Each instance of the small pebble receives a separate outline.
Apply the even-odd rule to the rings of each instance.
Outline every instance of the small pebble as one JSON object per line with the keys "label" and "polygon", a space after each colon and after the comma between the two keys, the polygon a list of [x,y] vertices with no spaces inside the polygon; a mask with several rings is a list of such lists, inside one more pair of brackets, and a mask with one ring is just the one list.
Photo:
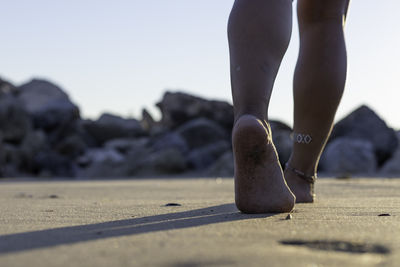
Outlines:
{"label": "small pebble", "polygon": [[382,213],[384,214],[380,214],[377,216],[391,216],[391,215],[387,213]]}
{"label": "small pebble", "polygon": [[50,195],[49,198],[55,199],[60,197],[57,195]]}
{"label": "small pebble", "polygon": [[181,204],[177,203],[169,203],[165,204],[165,206],[181,206]]}
{"label": "small pebble", "polygon": [[292,219],[292,215],[290,214],[289,213],[285,219],[286,220],[291,220]]}

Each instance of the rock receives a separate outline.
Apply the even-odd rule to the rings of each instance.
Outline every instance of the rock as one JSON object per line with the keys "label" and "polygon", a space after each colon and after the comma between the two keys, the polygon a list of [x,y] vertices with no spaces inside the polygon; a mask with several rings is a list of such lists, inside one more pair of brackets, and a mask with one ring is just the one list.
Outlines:
{"label": "rock", "polygon": [[59,142],[55,144],[54,148],[58,153],[71,159],[73,159],[83,154],[87,148],[87,146],[85,142],[82,138],[82,137],[77,134],[72,135],[68,136]]}
{"label": "rock", "polygon": [[128,177],[131,176],[155,176],[181,173],[187,169],[187,162],[186,158],[181,150],[178,146],[173,145],[161,147],[162,146],[151,146],[147,138],[145,142],[138,143],[130,148],[126,154],[126,159],[118,168],[119,172],[116,176]]}
{"label": "rock", "polygon": [[168,133],[161,136],[157,138],[155,138],[154,143],[151,148],[156,151],[165,150],[163,149],[173,148],[177,149],[184,154],[188,152],[189,148],[186,141],[185,140],[181,135],[175,132],[168,132]]}
{"label": "rock", "polygon": [[17,177],[22,175],[19,169],[21,162],[20,154],[18,149],[15,145],[4,143],[0,143],[0,173],[1,177]]}
{"label": "rock", "polygon": [[48,132],[62,124],[68,123],[80,117],[79,113],[79,109],[76,105],[72,103],[67,94],[57,86],[45,80],[41,80],[33,79],[33,80],[19,87],[20,93],[18,94],[18,98],[23,104],[24,109],[33,117],[35,127],[44,129]]}
{"label": "rock", "polygon": [[155,121],[151,115],[146,109],[142,109],[142,115],[141,124],[143,128],[144,129],[149,132],[153,129],[152,128],[156,126],[156,122]]}
{"label": "rock", "polygon": [[183,125],[176,130],[176,133],[180,134],[184,138],[190,149],[198,148],[213,143],[215,143],[221,140],[229,140],[229,134],[219,125],[215,122],[205,118],[199,118],[188,122]]}
{"label": "rock", "polygon": [[270,120],[269,122],[271,129],[273,133],[277,131],[287,131],[291,132],[292,130],[292,128],[286,124],[282,122],[275,120]]}
{"label": "rock", "polygon": [[98,150],[93,158],[82,158],[80,159],[79,164],[84,167],[79,173],[79,177],[98,178],[116,178],[138,176],[155,176],[182,173],[186,168],[186,160],[180,151],[171,148],[151,153],[149,152],[151,151],[131,153],[125,156],[115,151],[107,149],[102,151],[100,155]]}
{"label": "rock", "polygon": [[125,157],[120,153],[112,149],[106,148],[107,149],[99,148],[95,148],[93,149],[88,149],[85,154],[80,157],[76,160],[80,167],[81,166],[86,166],[97,163],[104,164],[105,162],[120,163],[124,161]]}
{"label": "rock", "polygon": [[288,214],[285,219],[286,220],[291,220],[293,218],[292,214]]}
{"label": "rock", "polygon": [[205,99],[180,92],[166,92],[161,101],[157,105],[162,114],[161,123],[167,127],[167,128],[174,129],[191,120],[202,117],[216,122],[217,124],[230,131],[232,129],[233,121],[233,108],[229,103],[221,101],[205,100]]}
{"label": "rock", "polygon": [[176,203],[168,203],[164,205],[165,207],[174,206],[182,206],[182,204]]}
{"label": "rock", "polygon": [[136,176],[146,176],[161,175],[176,174],[181,173],[185,171],[187,165],[186,160],[182,153],[177,149],[172,148],[168,148],[160,151],[155,152],[144,158],[139,162],[136,168],[135,173]]}
{"label": "rock", "polygon": [[[143,166],[149,159],[153,151],[149,147],[149,138],[145,137],[133,139],[132,138],[118,139],[111,140],[105,143],[103,150],[113,151],[118,153],[118,157],[111,158],[99,161],[99,160],[91,164],[86,172],[85,172],[88,177],[128,177],[135,176],[137,172],[144,168]],[[150,170],[146,170],[148,174]]]}
{"label": "rock", "polygon": [[30,119],[29,115],[21,106],[21,102],[11,95],[7,95],[0,98],[0,132],[2,136],[3,141],[11,143],[17,143],[21,142],[25,135],[30,131],[32,127],[32,123]]}
{"label": "rock", "polygon": [[[3,176],[12,177],[16,177],[27,176],[28,173],[32,173],[34,169],[35,164],[34,159],[34,155],[31,154],[32,150],[28,148],[27,140],[21,145],[16,145],[8,143],[3,143],[1,146],[1,152],[0,150],[1,157],[0,162],[1,160],[1,166],[2,172],[1,170]],[[28,137],[24,139],[32,139]]]}
{"label": "rock", "polygon": [[272,137],[273,141],[278,153],[280,163],[281,163],[282,167],[284,167],[286,163],[289,159],[292,152],[293,145],[293,141],[291,136],[292,134],[292,130],[290,127],[283,123],[278,121],[270,121],[270,124],[272,132]]}
{"label": "rock", "polygon": [[65,156],[72,160],[79,156],[83,154],[85,150],[89,147],[93,147],[97,144],[83,128],[80,119],[70,121],[66,121],[50,131],[46,131],[47,141],[50,148],[61,155]]}
{"label": "rock", "polygon": [[379,171],[380,175],[383,176],[388,176],[386,175],[395,176],[400,176],[400,150],[397,150],[391,158],[386,162],[385,163]]}
{"label": "rock", "polygon": [[126,176],[121,172],[121,165],[126,162],[126,157],[122,154],[112,149],[106,148],[96,148],[94,149],[90,149],[82,156],[78,158],[77,163],[81,168],[78,173],[79,177],[90,178],[113,178],[122,177]]}
{"label": "rock", "polygon": [[234,175],[234,160],[232,151],[229,150],[220,156],[215,162],[215,163],[210,166],[205,173],[205,175],[215,177],[233,177]]}
{"label": "rock", "polygon": [[11,83],[0,78],[0,98],[1,98],[5,96],[14,96],[18,94],[19,92],[18,88],[11,84]]}
{"label": "rock", "polygon": [[[385,163],[379,171],[380,175],[385,176],[400,176],[400,146],[398,146],[395,152],[391,158],[386,162]],[[398,130],[397,135],[397,136],[400,143],[400,130],[399,132]]]}
{"label": "rock", "polygon": [[189,167],[193,168],[197,170],[203,170],[208,167],[218,159],[222,154],[230,149],[230,143],[224,140],[222,140],[215,143],[210,144],[193,150],[188,154],[187,158]]}
{"label": "rock", "polygon": [[42,150],[35,155],[34,159],[35,165],[38,170],[39,176],[52,177],[75,177],[77,170],[77,166],[68,158],[54,151],[50,150]]}
{"label": "rock", "polygon": [[358,139],[363,139],[371,142],[380,167],[386,160],[390,158],[398,146],[398,142],[395,131],[387,126],[385,122],[380,118],[378,117],[376,113],[366,106],[361,106],[336,124],[332,132],[330,141],[337,139],[335,138],[344,137]]}
{"label": "rock", "polygon": [[36,164],[36,160],[35,158],[37,154],[41,152],[49,149],[47,142],[47,138],[45,133],[40,130],[35,130],[37,131],[32,131],[27,134],[24,139],[20,145],[18,149],[18,156],[20,162],[18,168],[22,171],[26,173],[37,174],[40,168]]}
{"label": "rock", "polygon": [[376,158],[375,156],[373,144],[366,140],[349,138],[345,137],[341,137],[334,140],[328,144],[321,158],[320,166],[320,170],[327,173],[339,176],[344,175],[350,175],[357,174],[355,175],[371,174],[375,172],[377,168]]}
{"label": "rock", "polygon": [[108,141],[104,144],[104,148],[112,150],[117,151],[122,154],[131,154],[146,149],[149,143],[149,138],[145,137],[140,137],[142,138],[119,138]]}
{"label": "rock", "polygon": [[283,168],[287,162],[288,162],[292,152],[293,146],[293,141],[291,137],[292,132],[286,131],[279,131],[272,134],[273,141],[275,146],[278,153],[280,163]]}
{"label": "rock", "polygon": [[75,125],[73,126],[75,127],[71,127],[68,129],[72,132],[68,132],[67,135],[71,135],[76,134],[83,140],[88,147],[93,148],[99,145],[98,144],[97,142],[90,134],[86,129],[84,125],[87,123],[85,120],[80,119],[78,120],[77,120]]}
{"label": "rock", "polygon": [[4,177],[4,170],[3,170],[6,163],[5,160],[6,160],[4,151],[3,147],[2,136],[0,131],[0,177]]}
{"label": "rock", "polygon": [[85,121],[83,124],[84,129],[95,139],[98,144],[102,144],[112,139],[119,138],[123,138],[136,137],[145,135],[145,132],[142,127],[139,121],[135,119],[125,119],[118,116],[113,115],[105,113],[101,115],[99,119],[95,121]]}
{"label": "rock", "polygon": [[160,122],[156,122],[151,115],[146,109],[142,109],[142,118],[140,122],[143,128],[150,136],[154,137],[158,137],[164,135],[169,132],[168,128],[164,126]]}

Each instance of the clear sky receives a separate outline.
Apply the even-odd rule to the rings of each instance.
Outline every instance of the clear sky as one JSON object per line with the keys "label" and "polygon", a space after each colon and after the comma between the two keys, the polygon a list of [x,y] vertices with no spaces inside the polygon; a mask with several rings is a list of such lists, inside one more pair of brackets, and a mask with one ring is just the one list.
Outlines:
{"label": "clear sky", "polygon": [[[96,118],[100,113],[106,111],[126,116],[140,117],[142,107],[146,107],[157,117],[158,113],[154,105],[161,97],[165,90],[183,90],[203,97],[220,99],[231,102],[226,24],[233,0],[110,0],[2,0],[1,4],[0,29],[0,76],[18,85],[34,77],[49,79],[64,88],[81,108],[83,117]],[[398,16],[400,1],[352,0],[346,30],[349,65],[346,89],[337,117],[339,119],[363,103],[368,104],[393,127],[400,128],[400,73],[399,69],[400,55],[400,20]],[[292,75],[297,56],[298,42],[297,24],[294,23],[292,41],[282,64],[275,86],[270,107],[270,117],[292,124]]]}

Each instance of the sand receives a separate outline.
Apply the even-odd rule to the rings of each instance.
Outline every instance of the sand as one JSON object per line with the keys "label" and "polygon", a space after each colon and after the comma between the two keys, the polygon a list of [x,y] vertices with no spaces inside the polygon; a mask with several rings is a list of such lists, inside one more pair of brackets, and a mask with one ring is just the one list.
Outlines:
{"label": "sand", "polygon": [[313,204],[297,204],[293,213],[249,215],[238,212],[233,203],[233,179],[203,179],[144,179],[101,181],[0,181],[0,266],[152,266],[398,266],[400,262],[400,179],[320,179],[316,185],[317,202]]}

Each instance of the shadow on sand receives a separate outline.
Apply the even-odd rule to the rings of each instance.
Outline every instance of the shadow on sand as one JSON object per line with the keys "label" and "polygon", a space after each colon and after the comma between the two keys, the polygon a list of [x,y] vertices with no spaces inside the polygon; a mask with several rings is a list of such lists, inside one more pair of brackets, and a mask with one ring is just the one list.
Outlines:
{"label": "shadow on sand", "polygon": [[145,217],[91,224],[66,227],[36,231],[5,235],[0,236],[0,254],[18,252],[35,249],[45,248],[60,245],[71,244],[88,241],[115,237],[142,234],[153,232],[194,227],[225,222],[242,220],[268,217],[275,214],[263,214],[251,215],[240,213],[236,208],[234,204],[223,204],[221,205],[208,207],[194,210],[150,216]]}

